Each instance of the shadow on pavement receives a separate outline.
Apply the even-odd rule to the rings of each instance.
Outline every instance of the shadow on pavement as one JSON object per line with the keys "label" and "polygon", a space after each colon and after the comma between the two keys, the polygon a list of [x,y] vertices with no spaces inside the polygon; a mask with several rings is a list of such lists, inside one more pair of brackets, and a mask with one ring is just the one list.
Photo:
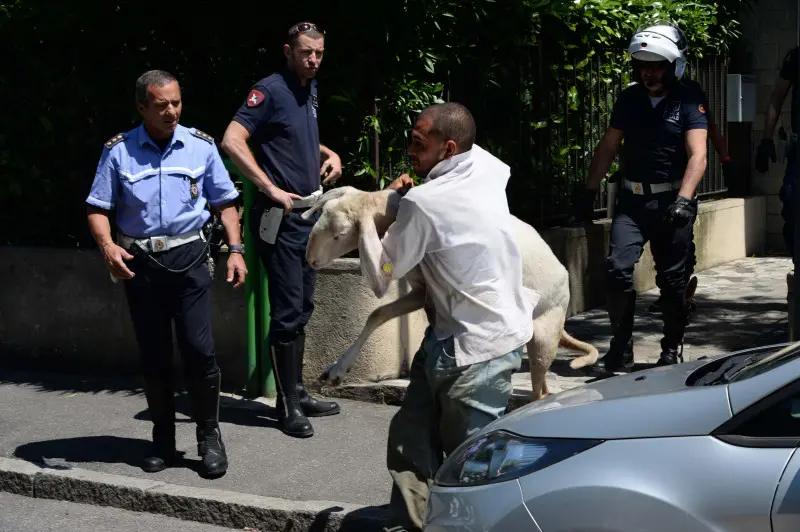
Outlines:
{"label": "shadow on pavement", "polygon": [[[24,460],[45,466],[59,468],[69,468],[68,464],[100,462],[101,463],[118,463],[125,464],[135,467],[140,467],[142,457],[150,450],[150,444],[147,440],[141,439],[105,435],[103,436],[91,436],[49,440],[24,444],[16,448],[14,456]],[[58,462],[68,462],[64,464]]]}
{"label": "shadow on pavement", "polygon": [[[122,464],[141,469],[143,457],[150,451],[150,442],[146,440],[106,435],[69,438],[26,443],[17,447],[14,453],[14,457],[51,469],[71,469],[73,465],[95,463]],[[201,458],[188,459],[184,451],[178,451],[178,459],[171,469],[185,468],[203,477]]]}
{"label": "shadow on pavement", "polygon": [[[219,415],[220,422],[250,427],[279,429],[276,412],[274,408],[256,401],[238,400],[222,396],[220,400]],[[192,423],[193,409],[188,394],[182,393],[175,396],[175,404],[176,414],[183,414],[187,419],[176,419],[177,423],[183,422]],[[135,415],[134,419],[142,421],[152,421],[143,397],[143,409]]]}
{"label": "shadow on pavement", "polygon": [[35,368],[30,368],[22,366],[13,366],[4,361],[0,368],[0,384],[12,384],[33,385],[40,391],[60,391],[68,393],[118,393],[127,396],[143,396],[141,381],[137,376],[124,376],[99,374],[91,375],[69,374],[61,373],[49,368],[45,371]]}

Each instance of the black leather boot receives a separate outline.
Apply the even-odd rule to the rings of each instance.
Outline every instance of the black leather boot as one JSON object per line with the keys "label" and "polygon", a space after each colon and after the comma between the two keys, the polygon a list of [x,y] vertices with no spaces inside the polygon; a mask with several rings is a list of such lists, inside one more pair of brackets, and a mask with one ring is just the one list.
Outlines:
{"label": "black leather boot", "polygon": [[192,379],[189,384],[195,414],[196,430],[196,437],[198,444],[198,454],[202,459],[204,473],[208,476],[219,476],[225,473],[228,467],[228,460],[224,443],[222,439],[219,423],[219,397],[221,377],[221,372],[217,371],[215,374],[199,379]]}
{"label": "black leather boot", "polygon": [[145,472],[159,472],[173,465],[177,461],[175,435],[175,412],[173,400],[173,391],[171,378],[143,378],[145,395],[153,424],[151,450],[144,458],[142,468]]}
{"label": "black leather boot", "polygon": [[607,305],[613,336],[610,343],[610,347],[606,354],[594,366],[599,370],[613,372],[632,368],[634,363],[633,343],[632,339],[636,291],[628,292],[608,292],[607,297]]}
{"label": "black leather boot", "polygon": [[685,329],[688,323],[689,313],[689,302],[686,294],[669,292],[665,295],[662,309],[663,327],[663,337],[661,341],[662,352],[656,366],[672,365],[683,362],[683,342]]}
{"label": "black leather boot", "polygon": [[295,344],[295,357],[297,368],[297,383],[296,387],[300,405],[304,414],[309,417],[320,417],[340,414],[340,406],[335,402],[319,401],[311,397],[307,392],[303,383],[303,366],[305,342],[305,333],[301,332],[298,337]]}
{"label": "black leather boot", "polygon": [[276,408],[281,429],[287,435],[304,438],[314,436],[313,428],[301,408],[297,388],[298,378],[297,374],[296,351],[295,342],[286,343],[276,342],[271,347],[271,353],[278,395],[276,403]]}

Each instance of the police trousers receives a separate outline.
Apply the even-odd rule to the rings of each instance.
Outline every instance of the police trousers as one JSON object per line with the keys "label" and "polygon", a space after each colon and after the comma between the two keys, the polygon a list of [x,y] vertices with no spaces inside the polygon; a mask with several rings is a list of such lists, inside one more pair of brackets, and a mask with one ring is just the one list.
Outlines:
{"label": "police trousers", "polygon": [[779,196],[782,203],[781,215],[784,221],[783,230],[783,236],[785,244],[792,257],[794,256],[795,217],[797,210],[795,194],[795,187],[797,182],[798,170],[798,156],[800,156],[800,149],[798,149],[798,143],[795,141],[790,148],[787,155],[788,160],[782,186],[779,192]]}
{"label": "police trousers", "polygon": [[188,271],[181,273],[171,273],[143,256],[137,256],[127,265],[136,276],[123,282],[140,354],[141,371],[145,378],[171,378],[173,369],[173,323],[185,374],[188,379],[199,379],[216,374],[219,370],[216,359],[211,320],[211,288],[212,282],[207,258],[209,251],[203,252],[205,242],[197,240],[166,251],[152,254],[157,261],[170,269],[179,270],[188,266],[202,254],[202,258]]}
{"label": "police trousers", "polygon": [[635,195],[625,188],[619,192],[617,212],[612,222],[610,249],[606,262],[608,290],[619,292],[633,292],[633,275],[635,264],[640,260],[644,245],[649,241],[657,272],[656,278],[658,286],[664,294],[676,296],[683,293],[688,282],[687,269],[693,258],[691,247],[693,239],[693,219],[684,227],[677,228],[665,221],[666,212],[677,196],[677,192],[670,192],[641,196]]}
{"label": "police trousers", "polygon": [[409,531],[421,531],[430,485],[445,456],[451,453],[466,439],[503,414],[513,390],[511,379],[513,373],[520,368],[522,348],[484,362],[458,367],[454,357],[453,339],[438,340],[428,326],[421,346],[415,355],[410,370],[410,381],[403,404],[390,423],[387,452],[387,466],[393,480],[387,528],[402,527]]}
{"label": "police trousers", "polygon": [[260,239],[259,230],[262,214],[266,210],[277,205],[263,194],[258,194],[251,210],[250,229],[257,246],[258,253],[267,274],[270,305],[270,344],[294,342],[311,319],[314,308],[314,298],[317,272],[311,268],[306,259],[306,248],[311,230],[319,216],[317,212],[310,220],[303,220],[301,216],[302,210],[291,211],[282,221],[274,244],[269,244]]}

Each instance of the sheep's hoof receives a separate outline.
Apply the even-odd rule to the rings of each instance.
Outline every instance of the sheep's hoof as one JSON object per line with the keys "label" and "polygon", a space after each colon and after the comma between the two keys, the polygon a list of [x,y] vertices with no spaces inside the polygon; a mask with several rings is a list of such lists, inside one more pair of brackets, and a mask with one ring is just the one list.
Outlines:
{"label": "sheep's hoof", "polygon": [[333,365],[324,372],[318,379],[328,385],[336,387],[340,385],[343,381],[344,377],[347,372],[342,370],[341,368],[336,365]]}

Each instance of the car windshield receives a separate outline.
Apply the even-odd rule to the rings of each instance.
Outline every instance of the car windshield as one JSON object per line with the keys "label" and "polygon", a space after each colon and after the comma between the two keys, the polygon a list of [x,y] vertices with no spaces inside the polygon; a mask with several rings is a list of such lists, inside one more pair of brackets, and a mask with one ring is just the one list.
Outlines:
{"label": "car windshield", "polygon": [[764,347],[745,351],[737,355],[713,362],[701,368],[687,379],[687,386],[705,386],[731,383],[747,379],[764,373],[800,357],[800,342],[788,345],[781,345]]}

